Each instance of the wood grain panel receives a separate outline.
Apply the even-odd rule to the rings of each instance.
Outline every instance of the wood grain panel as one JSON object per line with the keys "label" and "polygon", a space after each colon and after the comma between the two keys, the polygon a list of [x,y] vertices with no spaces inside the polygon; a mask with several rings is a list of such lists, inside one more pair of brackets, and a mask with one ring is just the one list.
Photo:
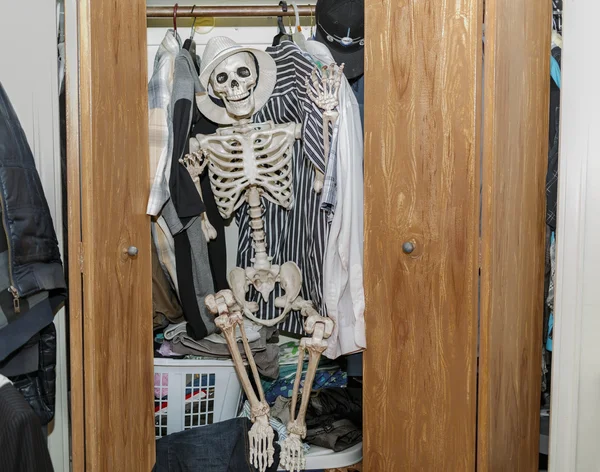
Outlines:
{"label": "wood grain panel", "polygon": [[78,44],[78,12],[75,0],[69,0],[65,5],[65,39],[66,53],[65,84],[67,141],[66,146],[67,178],[67,189],[68,249],[69,293],[67,305],[69,321],[70,404],[71,466],[73,471],[85,471],[85,413],[84,390],[83,337],[83,316],[82,277],[80,264],[81,246],[81,208],[80,163],[79,105]]}
{"label": "wood grain panel", "polygon": [[[148,192],[147,61],[145,2],[141,0],[115,1],[109,0],[79,1],[80,37],[80,125],[83,269],[84,318],[83,325],[86,471],[149,471],[154,463],[152,327],[150,227],[145,211]],[[130,258],[124,253],[131,244],[139,249],[138,257]]]}
{"label": "wood grain panel", "polygon": [[478,429],[478,471],[537,471],[539,440],[539,420],[544,277],[545,179],[547,165],[550,34],[551,2],[522,0],[486,0],[486,22],[483,171],[481,330]]}
{"label": "wood grain panel", "polygon": [[[469,471],[475,468],[478,225],[479,221],[479,102],[481,71],[481,10],[480,1],[448,0],[366,0],[366,29],[365,242],[365,271],[367,350],[365,354],[364,462],[366,471]],[[411,255],[403,254],[402,242],[413,240],[417,247]]]}

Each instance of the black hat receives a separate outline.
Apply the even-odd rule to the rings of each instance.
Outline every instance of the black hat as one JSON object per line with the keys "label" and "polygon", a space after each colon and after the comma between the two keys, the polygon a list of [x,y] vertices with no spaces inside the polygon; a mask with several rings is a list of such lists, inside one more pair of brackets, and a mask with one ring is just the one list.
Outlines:
{"label": "black hat", "polygon": [[351,79],[361,76],[364,72],[364,0],[318,0],[316,5],[315,14],[317,27],[316,32],[316,39],[327,46],[338,64],[345,63],[344,72],[347,78]]}

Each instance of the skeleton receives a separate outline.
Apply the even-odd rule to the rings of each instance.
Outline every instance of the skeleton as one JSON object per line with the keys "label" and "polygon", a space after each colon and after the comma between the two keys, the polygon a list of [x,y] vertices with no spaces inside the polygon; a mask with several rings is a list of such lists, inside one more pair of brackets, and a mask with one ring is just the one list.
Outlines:
{"label": "skeleton", "polygon": [[[264,472],[273,462],[274,449],[273,445],[274,433],[269,422],[269,414],[270,408],[266,402],[257,368],[247,339],[239,306],[236,302],[230,290],[223,290],[214,295],[208,295],[204,301],[211,313],[218,315],[214,322],[222,331],[233,359],[236,372],[251,405],[251,420],[253,424],[249,432],[250,446],[250,461],[260,472]],[[243,347],[253,375],[254,381],[258,391],[258,395],[254,392],[238,348],[235,333],[237,325],[241,331]]]}
{"label": "skeleton", "polygon": [[[306,464],[302,442],[307,432],[305,417],[316,372],[321,355],[328,348],[326,339],[330,337],[333,331],[334,325],[333,320],[320,316],[310,304],[299,307],[303,315],[307,316],[304,326],[306,332],[313,335],[312,338],[302,338],[300,344],[300,350],[292,397],[290,415],[290,421],[287,426],[288,436],[283,442],[280,461],[281,465],[291,472],[298,472],[304,469]],[[306,376],[302,392],[302,398],[299,412],[296,417],[296,405],[301,377],[303,368],[305,351],[309,352],[309,362]]]}
{"label": "skeleton", "polygon": [[[251,267],[236,267],[228,275],[230,290],[223,290],[206,298],[206,306],[217,315],[216,324],[223,332],[233,359],[237,373],[251,406],[253,426],[249,432],[252,464],[262,472],[273,462],[273,432],[269,423],[269,408],[264,396],[242,321],[242,313],[254,321],[269,326],[278,325],[293,309],[305,316],[305,330],[314,337],[301,339],[302,352],[294,387],[293,410],[288,428],[290,435],[282,445],[281,463],[288,471],[299,471],[304,466],[305,460],[301,441],[306,435],[305,414],[320,355],[327,347],[326,339],[333,332],[333,320],[318,315],[311,302],[301,298],[302,274],[296,263],[289,261],[280,266],[271,263],[272,257],[268,256],[261,204],[262,197],[289,210],[293,204],[292,159],[294,142],[301,137],[301,124],[251,123],[250,119],[255,110],[254,88],[257,82],[257,69],[253,58],[248,52],[238,52],[226,58],[216,66],[209,79],[213,90],[223,101],[229,115],[238,119],[233,126],[219,129],[216,134],[208,135],[199,134],[190,140],[190,153],[180,160],[193,178],[199,176],[207,166],[211,185],[220,214],[227,219],[247,200],[254,251]],[[281,309],[281,314],[273,320],[263,320],[257,317],[258,302],[245,300],[251,284],[266,302],[277,284],[281,285],[283,294],[275,299],[275,306]],[[240,329],[244,349],[258,390],[258,396],[253,390],[235,340],[235,327]],[[309,366],[303,389],[300,413],[295,417],[296,400],[302,372],[305,350],[309,350]],[[319,102],[332,112],[330,95],[338,89],[328,77],[325,92],[319,93]]]}
{"label": "skeleton", "polygon": [[[329,126],[330,122],[334,126],[339,114],[335,109],[338,105],[338,95],[344,67],[344,63],[339,66],[333,63],[329,66],[325,66],[321,69],[322,75],[319,81],[316,69],[313,69],[311,76],[311,82],[317,93],[315,94],[309,84],[308,77],[306,80],[306,88],[311,99],[317,106],[323,110],[323,132],[325,168],[327,166],[330,148],[329,135]],[[324,174],[317,170],[315,179],[314,188],[317,193],[320,193],[323,187],[324,179]]]}

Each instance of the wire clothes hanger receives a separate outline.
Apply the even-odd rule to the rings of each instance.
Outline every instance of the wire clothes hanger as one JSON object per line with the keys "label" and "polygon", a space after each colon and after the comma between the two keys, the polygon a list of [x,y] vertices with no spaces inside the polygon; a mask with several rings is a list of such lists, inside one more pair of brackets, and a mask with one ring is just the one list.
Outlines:
{"label": "wire clothes hanger", "polygon": [[175,3],[174,7],[173,8],[173,27],[175,35],[176,37],[177,35],[177,17],[178,3]]}
{"label": "wire clothes hanger", "polygon": [[[193,39],[195,34],[195,26],[197,18],[198,17],[194,17],[189,38],[184,41],[183,48],[190,52],[191,57],[198,75],[200,68],[198,63],[198,59],[196,53],[196,45]],[[193,14],[194,9],[197,7],[195,3],[192,8],[191,13]]]}
{"label": "wire clothes hanger", "polygon": [[296,23],[295,24],[294,30],[292,34],[292,39],[297,46],[302,50],[306,51],[306,39],[304,36],[300,22],[300,17],[297,4],[295,0],[292,0],[291,3],[294,10]]}
{"label": "wire clothes hanger", "polygon": [[[277,19],[278,28],[278,32],[274,37],[272,45],[275,46],[279,45],[282,41],[287,39],[291,39],[289,35],[286,33],[285,26],[283,20],[283,16],[278,16]],[[288,6],[286,1],[279,1],[279,5],[282,9],[283,13],[288,11]]]}

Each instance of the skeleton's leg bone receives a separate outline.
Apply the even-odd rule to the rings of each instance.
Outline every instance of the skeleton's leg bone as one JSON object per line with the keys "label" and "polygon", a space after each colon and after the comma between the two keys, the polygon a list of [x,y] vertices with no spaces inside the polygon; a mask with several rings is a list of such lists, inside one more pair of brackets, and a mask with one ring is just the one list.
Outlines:
{"label": "skeleton's leg bone", "polygon": [[[282,445],[282,464],[288,471],[293,472],[301,470],[305,467],[305,459],[301,441],[306,435],[306,428],[305,417],[316,372],[322,352],[327,348],[327,339],[333,331],[333,320],[320,316],[313,307],[308,304],[303,300],[297,300],[296,305],[302,305],[302,313],[310,313],[305,323],[305,331],[313,334],[312,338],[301,338],[301,353],[306,348],[309,352],[309,363],[302,391],[302,397],[300,409],[297,418],[295,414],[295,401],[292,399],[292,410],[290,414],[291,421],[287,425],[289,435]],[[300,377],[302,370],[300,362],[305,358],[300,354],[299,359],[299,365],[294,385],[293,399],[297,397]]]}
{"label": "skeleton's leg bone", "polygon": [[269,422],[269,406],[264,400],[264,395],[260,386],[260,382],[257,382],[261,398],[259,399],[253,389],[251,384],[235,339],[235,328],[239,325],[247,357],[253,368],[253,372],[258,376],[245,333],[240,308],[230,290],[223,290],[214,295],[206,296],[205,303],[211,312],[218,315],[214,322],[222,330],[232,357],[236,372],[251,405],[251,418],[253,425],[249,431],[250,447],[250,461],[260,472],[264,472],[273,462],[274,449],[273,444],[274,434]]}
{"label": "skeleton's leg bone", "polygon": [[290,420],[294,421],[296,417],[296,410],[297,400],[302,374],[304,362],[305,350],[305,344],[301,341],[297,367],[296,375],[293,388],[292,400],[291,401]]}
{"label": "skeleton's leg bone", "polygon": [[243,323],[240,326],[240,328],[244,350],[253,375],[257,390],[258,390],[261,403],[266,403],[264,393],[260,379],[255,361],[248,342],[247,337]]}

